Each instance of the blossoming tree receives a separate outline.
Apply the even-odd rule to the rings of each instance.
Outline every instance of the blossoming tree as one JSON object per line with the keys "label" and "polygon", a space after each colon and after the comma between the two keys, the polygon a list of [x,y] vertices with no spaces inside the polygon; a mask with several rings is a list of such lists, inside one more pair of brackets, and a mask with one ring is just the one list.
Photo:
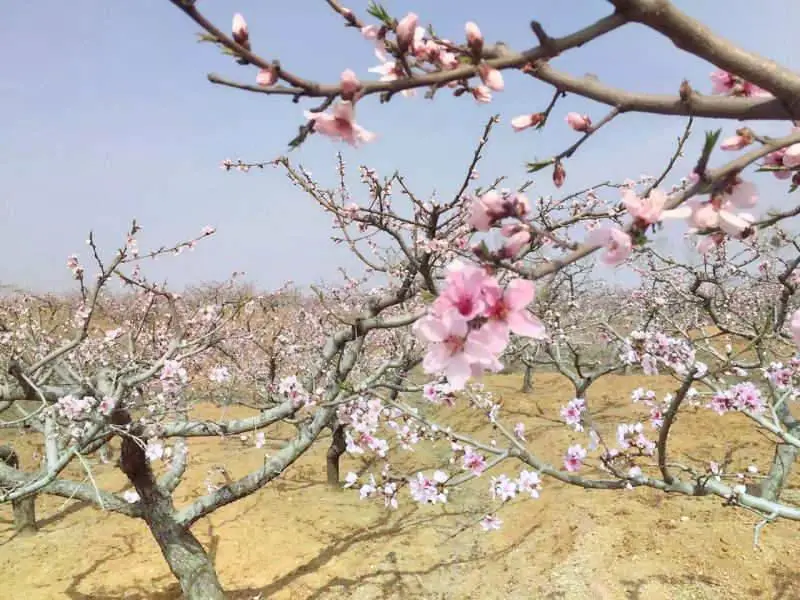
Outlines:
{"label": "blossoming tree", "polygon": [[[0,502],[14,503],[20,525],[32,527],[32,499],[40,493],[81,500],[106,510],[143,520],[153,534],[187,598],[223,598],[223,592],[208,556],[190,530],[191,525],[220,507],[249,496],[280,475],[330,427],[345,439],[342,423],[357,422],[367,389],[392,383],[417,360],[413,342],[385,335],[368,354],[362,351],[373,332],[401,327],[414,321],[406,313],[413,304],[416,261],[393,265],[401,283],[357,295],[350,288],[339,294],[351,310],[308,326],[310,319],[301,319],[293,328],[304,346],[291,349],[291,338],[271,329],[275,323],[254,317],[259,307],[270,311],[281,296],[249,298],[230,286],[215,289],[214,304],[206,304],[207,293],[185,297],[146,280],[140,267],[143,260],[186,249],[214,233],[211,227],[189,242],[144,253],[137,246],[138,225],[134,224],[123,248],[106,261],[90,236],[89,249],[97,270],[92,279],[76,255],[67,261],[81,290],[67,320],[35,299],[18,295],[8,298],[2,308],[2,356],[7,369],[0,392],[0,418],[3,428],[27,428],[42,434],[42,464],[21,465],[12,448],[4,448],[0,465]],[[178,509],[172,498],[189,465],[189,439],[254,435],[256,449],[264,447],[266,428],[287,422],[296,430],[277,452],[265,455],[262,466],[240,478],[209,487],[207,493]],[[88,458],[114,440],[120,440],[119,466],[133,487],[120,495],[99,488]],[[210,399],[230,405],[254,407],[255,415],[236,419],[196,417],[195,403]],[[119,279],[132,291],[125,297],[110,291],[110,281]],[[292,309],[326,315],[315,303]],[[282,346],[281,364],[264,339]],[[338,469],[339,451],[332,463]],[[324,292],[318,302],[328,302]]]}
{"label": "blossoming tree", "polygon": [[[800,121],[800,75],[732,44],[663,0],[612,0],[608,16],[570,35],[553,39],[537,21],[530,24],[539,45],[522,51],[485,41],[476,23],[465,24],[463,40],[447,40],[420,26],[416,13],[397,19],[375,3],[364,18],[333,0],[326,2],[380,58],[379,81],[363,81],[349,68],[332,84],[311,81],[256,53],[245,18],[235,14],[230,35],[204,17],[195,0],[171,0],[250,75],[243,83],[212,75],[211,82],[256,93],[322,101],[305,113],[294,147],[317,134],[365,148],[375,135],[355,122],[356,106],[377,94],[383,102],[424,88],[431,99],[445,91],[486,104],[505,89],[503,71],[517,70],[553,88],[553,100],[540,111],[512,118],[509,125],[519,133],[550,124],[565,93],[612,107],[601,120],[573,112],[563,118],[577,140],[552,158],[527,164],[532,175],[548,169],[557,188],[565,183],[569,158],[623,112],[640,112],[689,118],[686,129],[658,178],[601,185],[561,198],[527,198],[528,181],[514,189],[474,186],[475,168],[498,118],[489,120],[464,176],[447,198],[423,199],[399,173],[386,178],[363,166],[360,173],[369,201],[353,203],[339,161],[339,186],[329,190],[284,157],[262,162],[224,161],[223,168],[243,171],[270,166],[281,170],[333,218],[339,237],[381,283],[342,312],[321,296],[311,311],[331,314],[338,326],[303,355],[318,353],[314,366],[274,385],[274,370],[258,415],[244,421],[191,421],[186,391],[201,359],[214,346],[242,335],[234,324],[238,303],[210,315],[184,306],[178,296],[121,269],[133,262],[131,240],[108,265],[96,255],[98,282],[88,289],[80,263],[70,259],[83,291],[73,340],[61,346],[45,335],[32,348],[27,341],[9,356],[9,380],[0,401],[40,403],[19,417],[42,428],[46,465],[31,472],[0,464],[1,500],[13,502],[41,492],[70,496],[146,521],[188,598],[221,598],[224,592],[203,549],[190,532],[191,525],[215,509],[253,493],[287,468],[329,428],[333,431],[329,480],[338,480],[338,457],[344,451],[387,457],[390,434],[406,449],[423,442],[449,445],[452,468],[399,472],[388,460],[374,473],[348,473],[343,484],[395,508],[405,487],[417,503],[446,503],[450,489],[494,469],[515,468],[516,473],[492,475],[487,491],[501,505],[518,496],[538,497],[545,477],[590,489],[620,490],[641,487],[695,496],[711,496],[758,513],[764,522],[780,518],[800,520],[800,509],[780,495],[800,445],[792,404],[797,394],[798,364],[791,357],[800,338],[800,312],[796,312],[796,244],[780,227],[800,212],[797,207],[757,217],[759,196],[748,169],[786,181],[790,192],[800,183],[800,129],[774,139],[756,131],[759,121]],[[715,67],[710,95],[677,81],[675,96],[632,93],[559,71],[549,61],[630,23],[640,23]],[[574,383],[575,396],[564,401],[561,418],[578,434],[554,465],[544,459],[522,424],[505,422],[499,401],[476,380],[513,359],[520,347],[516,337]],[[695,466],[672,459],[669,435],[693,404],[743,415],[776,443],[766,477],[727,472],[724,464]],[[259,469],[176,509],[170,496],[187,464],[186,438],[253,431],[290,419],[297,434]],[[596,379],[628,367],[673,375],[675,391],[661,400],[644,387],[631,398],[649,408],[649,430],[637,415],[608,431],[596,424],[587,392]],[[592,311],[574,282],[596,255],[608,268],[628,264],[638,269],[642,287],[623,311]],[[127,499],[60,476],[66,466],[115,436],[122,439],[121,467],[136,490]],[[141,291],[136,319],[124,325],[131,348],[89,334],[103,288],[114,274]],[[722,130],[708,133],[691,173],[671,188],[665,184],[692,131],[694,117],[751,121],[720,141]],[[465,402],[484,415],[494,431],[490,440],[467,435],[429,417],[428,405]],[[682,260],[655,250],[664,221],[684,221],[699,238],[696,260]],[[167,456],[161,440],[175,439],[166,472],[157,479],[150,463]],[[502,526],[497,512],[480,520],[486,531]],[[591,356],[592,339],[600,339],[613,351]],[[209,379],[224,385],[229,374],[217,365]],[[140,336],[142,322],[152,323],[146,344]],[[738,153],[713,167],[722,152]],[[768,232],[776,232],[772,248],[764,242]]]}
{"label": "blossoming tree", "polygon": [[[800,76],[778,64],[735,46],[664,0],[611,0],[610,15],[572,34],[553,39],[536,20],[530,24],[539,45],[523,51],[485,42],[477,23],[466,23],[463,41],[444,39],[422,26],[415,12],[396,19],[382,5],[371,3],[364,17],[334,1],[326,3],[344,19],[344,24],[367,39],[383,65],[370,71],[380,74],[380,81],[361,81],[352,68],[344,71],[336,84],[311,81],[256,53],[245,18],[235,14],[230,36],[204,18],[194,1],[172,1],[204,30],[203,39],[219,46],[252,72],[253,84],[210,75],[211,83],[268,95],[323,99],[321,105],[305,112],[306,121],[291,145],[296,146],[315,133],[358,146],[371,142],[375,135],[355,122],[356,105],[378,94],[382,103],[423,88],[430,99],[444,90],[485,103],[505,90],[503,71],[518,70],[554,88],[553,100],[544,110],[510,119],[515,132],[546,126],[562,96],[569,93],[612,107],[608,114],[595,122],[588,114],[569,113],[564,120],[581,137],[554,157],[528,164],[529,174],[551,167],[553,184],[561,188],[567,176],[566,162],[594,135],[623,113],[636,112],[689,117],[688,125],[662,175],[649,181],[629,182],[617,187],[616,198],[601,197],[599,187],[563,199],[539,199],[533,211],[525,195],[526,184],[515,190],[461,188],[455,198],[463,207],[463,222],[470,231],[452,246],[426,232],[446,258],[444,279],[425,315],[414,324],[415,333],[429,347],[422,365],[425,373],[443,378],[425,393],[432,398],[469,388],[468,381],[486,371],[498,371],[513,334],[540,340],[554,362],[566,375],[558,349],[544,323],[526,310],[534,298],[533,281],[552,285],[556,274],[599,251],[601,262],[614,267],[649,253],[651,243],[667,220],[684,220],[700,240],[696,249],[700,256],[730,246],[755,247],[759,234],[798,214],[795,208],[758,218],[752,212],[759,200],[756,185],[742,176],[750,166],[790,182],[788,192],[800,184],[800,132],[794,127],[785,137],[771,138],[745,126],[720,141],[722,130],[706,133],[705,143],[689,176],[668,190],[661,186],[681,155],[695,117],[760,121],[793,121],[800,118]],[[613,465],[619,454],[606,448],[601,460],[613,479],[595,482],[575,475],[588,450],[579,445],[568,449],[563,470],[540,462],[513,432],[497,423],[491,406],[486,413],[507,440],[508,448],[489,451],[499,459],[514,457],[541,473],[586,487],[619,488],[641,485],[696,495],[711,493],[772,516],[799,518],[798,510],[688,471],[679,476],[667,465],[666,444],[672,423],[685,397],[697,393],[695,385],[715,386],[707,365],[697,359],[696,339],[686,327],[687,313],[666,320],[667,307],[658,307],[642,324],[650,326],[657,314],[676,336],[646,329],[615,334],[624,342],[623,363],[635,363],[650,373],[661,363],[679,375],[681,383],[668,408],[658,442],[637,445],[658,457],[658,477],[635,470],[621,471]],[[677,47],[718,67],[711,77],[711,95],[695,89],[688,81],[676,82],[676,96],[631,93],[605,85],[593,77],[576,78],[553,67],[552,58],[632,23],[639,23],[671,40]],[[800,326],[800,312],[789,318],[790,283],[772,322],[770,339],[787,340]],[[432,479],[417,479],[417,484],[438,492],[430,498],[441,498],[441,487],[451,479],[440,473]],[[475,233],[499,233],[500,247],[493,251],[485,241],[474,242]],[[712,169],[714,151],[737,152],[737,156]],[[719,313],[710,299],[692,309],[703,309],[706,322]],[[785,443],[788,432],[786,421],[769,429]],[[610,341],[616,330],[608,323],[586,323],[587,329],[604,327]],[[592,447],[599,448],[602,437],[591,429]],[[598,375],[617,368],[614,360],[599,369]],[[227,162],[225,166],[247,170],[250,164]],[[435,214],[441,205],[433,201],[425,209]],[[754,408],[737,400],[732,404],[745,411]],[[576,385],[588,385],[593,378],[578,377]],[[632,425],[631,435],[641,435],[641,427]],[[582,413],[580,401],[568,411]],[[473,398],[476,405],[486,405],[485,399]]]}

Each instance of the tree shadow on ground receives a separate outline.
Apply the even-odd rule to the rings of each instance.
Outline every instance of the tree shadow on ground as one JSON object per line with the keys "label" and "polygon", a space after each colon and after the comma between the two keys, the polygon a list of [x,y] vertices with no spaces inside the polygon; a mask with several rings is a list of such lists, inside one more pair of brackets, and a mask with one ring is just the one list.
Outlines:
{"label": "tree shadow on ground", "polygon": [[[181,596],[181,590],[177,582],[158,592],[153,591],[143,586],[128,587],[119,592],[108,592],[104,589],[85,594],[77,589],[88,578],[101,570],[105,564],[112,560],[116,560],[127,557],[135,561],[135,534],[128,534],[113,536],[123,541],[125,548],[122,552],[115,549],[80,573],[75,575],[65,591],[65,596],[73,600],[179,600]],[[153,583],[166,580],[170,576],[163,576],[153,579]]]}
{"label": "tree shadow on ground", "polygon": [[[251,600],[255,598],[268,598],[294,584],[300,579],[325,567],[330,561],[360,545],[405,535],[416,528],[432,528],[442,521],[469,515],[477,515],[478,511],[458,511],[411,518],[419,509],[415,507],[401,517],[387,512],[367,525],[349,533],[316,531],[325,538],[325,545],[316,556],[291,571],[280,576],[264,587],[228,589],[229,600]],[[308,600],[315,600],[325,597],[348,597],[362,585],[377,586],[381,591],[378,598],[387,598],[399,593],[405,598],[415,597],[415,589],[424,588],[423,576],[460,565],[480,566],[481,563],[499,559],[516,547],[521,540],[540,526],[533,525],[501,549],[488,553],[441,560],[413,569],[401,569],[396,566],[397,558],[395,552],[388,552],[373,572],[351,577],[332,574],[329,580],[309,594]],[[157,591],[142,585],[113,590],[105,588],[84,592],[78,590],[89,578],[100,572],[108,562],[128,557],[135,561],[135,535],[116,536],[124,541],[124,551],[114,550],[74,576],[64,594],[72,600],[179,600],[182,592],[177,582],[169,583],[170,575],[160,576],[152,580],[152,584],[161,588]],[[218,528],[207,522],[207,536],[210,541],[206,545],[211,561],[215,561],[221,536],[215,532]]]}
{"label": "tree shadow on ground", "polygon": [[[401,569],[395,566],[397,559],[396,552],[388,552],[380,562],[384,564],[372,572],[351,577],[333,574],[328,581],[317,587],[307,596],[307,600],[317,600],[324,597],[335,598],[347,598],[364,585],[378,586],[380,593],[376,598],[400,597],[405,598],[430,597],[430,592],[423,593],[414,589],[424,589],[423,576],[462,565],[478,568],[481,563],[497,560],[516,548],[520,540],[532,533],[540,525],[533,525],[519,535],[517,539],[498,550],[477,556],[473,555],[438,561],[415,569]],[[358,545],[403,535],[416,527],[434,527],[439,520],[474,514],[473,512],[462,512],[432,515],[410,520],[405,517],[394,523],[390,522],[392,515],[387,513],[368,526],[346,535],[330,534],[331,542],[314,557],[286,574],[279,577],[265,587],[229,590],[230,600],[251,600],[255,598],[266,598],[294,584],[303,577],[319,570],[336,557]]]}
{"label": "tree shadow on ground", "polygon": [[[800,597],[800,572],[795,571],[783,570],[774,567],[770,569],[770,573],[774,579],[774,600],[794,600]],[[758,590],[759,593],[763,593],[763,590]]]}
{"label": "tree shadow on ground", "polygon": [[685,585],[702,584],[713,588],[718,589],[723,585],[718,581],[708,576],[691,574],[680,576],[655,575],[634,580],[623,580],[620,582],[625,589],[625,596],[626,600],[645,600],[651,596],[645,595],[644,587],[651,583],[660,583],[673,588]]}

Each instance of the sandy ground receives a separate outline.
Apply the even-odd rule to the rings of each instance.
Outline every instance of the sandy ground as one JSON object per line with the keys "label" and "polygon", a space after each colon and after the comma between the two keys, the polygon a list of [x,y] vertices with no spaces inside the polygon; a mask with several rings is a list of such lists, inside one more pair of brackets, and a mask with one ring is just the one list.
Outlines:
{"label": "sandy ground", "polygon": [[[233,599],[458,599],[465,598],[552,599],[800,599],[800,523],[778,522],[764,528],[758,550],[753,548],[753,529],[759,517],[744,510],[723,507],[720,499],[675,497],[648,490],[592,492],[546,480],[540,500],[516,499],[500,511],[504,529],[487,535],[475,524],[490,506],[487,476],[453,493],[447,506],[414,507],[404,494],[399,511],[388,512],[379,504],[361,502],[356,492],[329,490],[324,483],[324,455],[326,442],[291,467],[280,481],[198,523],[193,530],[213,556],[221,580]],[[0,507],[0,566],[3,574],[2,599],[178,599],[180,591],[143,523],[59,498],[45,498],[37,505],[41,531],[33,537],[14,537],[9,507]],[[730,471],[743,471],[751,463],[765,469],[772,452],[766,440],[735,415],[721,418],[705,410],[687,410],[674,429],[674,460],[730,460]],[[535,394],[519,395],[519,377],[499,375],[489,383],[505,401],[503,411],[510,419],[525,421],[532,444],[546,459],[556,462],[572,434],[556,422],[560,405],[571,397],[569,388],[555,375],[538,376]],[[237,440],[202,440],[191,444],[192,467],[177,494],[178,505],[202,491],[209,467],[224,464],[235,478],[259,463],[264,452]],[[632,412],[627,393],[644,382],[636,377],[610,377],[596,384],[588,397],[601,423],[613,424]],[[94,466],[94,473],[103,488],[118,492],[126,488],[123,476],[111,466]],[[450,421],[463,430],[484,432],[479,416],[457,407]],[[432,464],[447,455],[442,449],[420,449],[408,459]],[[34,439],[6,436],[28,462]],[[362,468],[361,459],[345,458],[343,472]],[[787,495],[800,497],[800,477],[794,477]],[[204,414],[218,414],[223,408],[203,407]],[[517,467],[509,465],[500,471],[514,475]]]}

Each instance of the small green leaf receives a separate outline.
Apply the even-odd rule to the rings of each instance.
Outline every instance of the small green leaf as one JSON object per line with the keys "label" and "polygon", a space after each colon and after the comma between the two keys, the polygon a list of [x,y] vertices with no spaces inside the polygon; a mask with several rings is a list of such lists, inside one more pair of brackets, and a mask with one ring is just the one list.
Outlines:
{"label": "small green leaf", "polygon": [[367,11],[370,15],[383,22],[385,25],[390,26],[392,25],[392,19],[391,17],[383,6],[371,0],[368,6]]}
{"label": "small green leaf", "polygon": [[216,37],[212,35],[204,32],[197,34],[199,43],[208,42],[213,43],[217,43],[218,41]]}
{"label": "small green leaf", "polygon": [[551,158],[544,161],[540,161],[531,163],[527,163],[528,173],[533,173],[543,169],[553,164],[555,160]]}

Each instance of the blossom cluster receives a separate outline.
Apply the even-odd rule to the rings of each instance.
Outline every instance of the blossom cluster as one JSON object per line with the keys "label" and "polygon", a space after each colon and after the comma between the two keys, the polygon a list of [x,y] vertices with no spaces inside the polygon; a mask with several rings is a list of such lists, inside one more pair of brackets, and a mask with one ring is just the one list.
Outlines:
{"label": "blossom cluster", "polygon": [[746,411],[756,413],[761,413],[765,411],[766,405],[761,393],[759,389],[751,382],[744,382],[733,385],[729,389],[715,393],[707,407],[721,415],[733,411]]}
{"label": "blossom cluster", "polygon": [[503,367],[498,358],[508,345],[511,333],[534,338],[544,338],[545,328],[526,308],[534,299],[534,284],[522,279],[513,279],[504,289],[496,279],[480,267],[456,261],[450,265],[443,290],[424,317],[414,323],[414,330],[418,337],[429,346],[423,362],[425,372],[431,374],[444,374],[452,390],[462,390],[470,377],[481,375],[485,371],[498,371]]}
{"label": "blossom cluster", "polygon": [[668,336],[660,332],[646,331],[633,331],[624,341],[623,351],[620,358],[627,364],[640,364],[646,375],[657,375],[659,365],[666,366],[679,375],[687,374],[690,368],[696,368],[696,376],[700,377],[707,372],[707,365],[695,360],[695,350],[691,344],[685,340]]}

